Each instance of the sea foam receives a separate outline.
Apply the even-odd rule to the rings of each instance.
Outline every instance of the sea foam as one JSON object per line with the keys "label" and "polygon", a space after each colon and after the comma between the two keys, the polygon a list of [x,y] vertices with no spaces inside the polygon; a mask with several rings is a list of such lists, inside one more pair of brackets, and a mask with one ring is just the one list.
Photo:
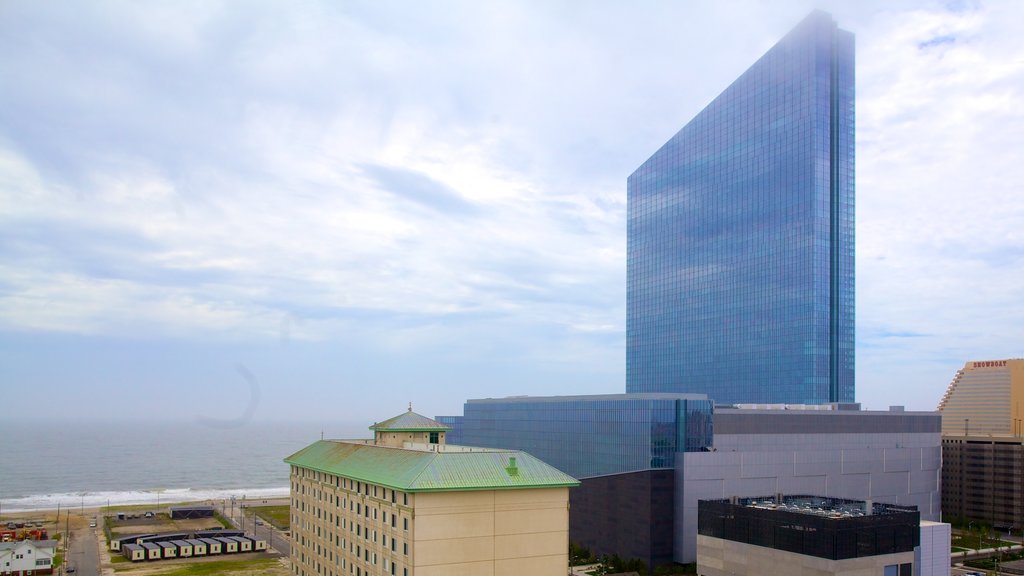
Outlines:
{"label": "sea foam", "polygon": [[207,502],[215,504],[229,502],[233,498],[238,502],[257,502],[264,499],[288,497],[290,488],[286,486],[273,488],[231,489],[193,489],[189,488],[158,490],[74,492],[33,495],[2,500],[2,512],[9,512],[66,509],[74,510],[78,509],[142,504],[163,505],[184,502]]}

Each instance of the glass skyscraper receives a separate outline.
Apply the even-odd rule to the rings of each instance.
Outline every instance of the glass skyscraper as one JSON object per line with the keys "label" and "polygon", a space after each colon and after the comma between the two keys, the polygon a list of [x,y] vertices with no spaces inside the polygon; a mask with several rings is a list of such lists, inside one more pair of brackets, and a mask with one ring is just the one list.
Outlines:
{"label": "glass skyscraper", "polygon": [[718,404],[853,402],[854,394],[854,37],[837,26],[828,13],[813,12],[635,171],[628,180],[627,393],[665,392],[706,394]]}

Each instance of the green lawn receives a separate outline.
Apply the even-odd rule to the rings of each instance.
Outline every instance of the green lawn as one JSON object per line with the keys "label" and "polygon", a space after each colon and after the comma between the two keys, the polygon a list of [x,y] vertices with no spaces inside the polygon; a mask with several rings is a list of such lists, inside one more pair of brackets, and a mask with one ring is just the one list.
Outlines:
{"label": "green lawn", "polygon": [[254,514],[270,523],[279,530],[286,531],[290,529],[290,507],[286,505],[282,506],[255,506],[246,508],[246,515],[250,516]]}
{"label": "green lawn", "polygon": [[999,547],[1004,547],[1017,543],[1004,541],[997,539],[983,539],[976,535],[972,534],[966,535],[954,535],[951,540],[951,547],[956,548],[974,550]]}

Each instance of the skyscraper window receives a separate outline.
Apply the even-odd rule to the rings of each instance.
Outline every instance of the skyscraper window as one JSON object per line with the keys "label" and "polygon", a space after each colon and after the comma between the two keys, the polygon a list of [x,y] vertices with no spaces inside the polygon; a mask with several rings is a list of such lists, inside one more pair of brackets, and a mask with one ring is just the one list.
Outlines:
{"label": "skyscraper window", "polygon": [[853,402],[854,396],[854,35],[839,28],[828,14],[815,11],[787,35],[636,170],[628,179],[627,392],[705,393],[717,403],[806,403]]}

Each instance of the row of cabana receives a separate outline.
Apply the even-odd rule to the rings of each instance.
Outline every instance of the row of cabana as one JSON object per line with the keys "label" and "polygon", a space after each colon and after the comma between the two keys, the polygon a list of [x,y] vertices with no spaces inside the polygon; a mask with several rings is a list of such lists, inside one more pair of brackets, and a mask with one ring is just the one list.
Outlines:
{"label": "row of cabana", "polygon": [[134,562],[140,561],[195,557],[224,554],[228,554],[267,550],[266,540],[245,536],[241,531],[216,531],[215,535],[208,532],[165,534],[147,534],[124,537],[111,542],[112,549],[120,551],[125,558]]}

